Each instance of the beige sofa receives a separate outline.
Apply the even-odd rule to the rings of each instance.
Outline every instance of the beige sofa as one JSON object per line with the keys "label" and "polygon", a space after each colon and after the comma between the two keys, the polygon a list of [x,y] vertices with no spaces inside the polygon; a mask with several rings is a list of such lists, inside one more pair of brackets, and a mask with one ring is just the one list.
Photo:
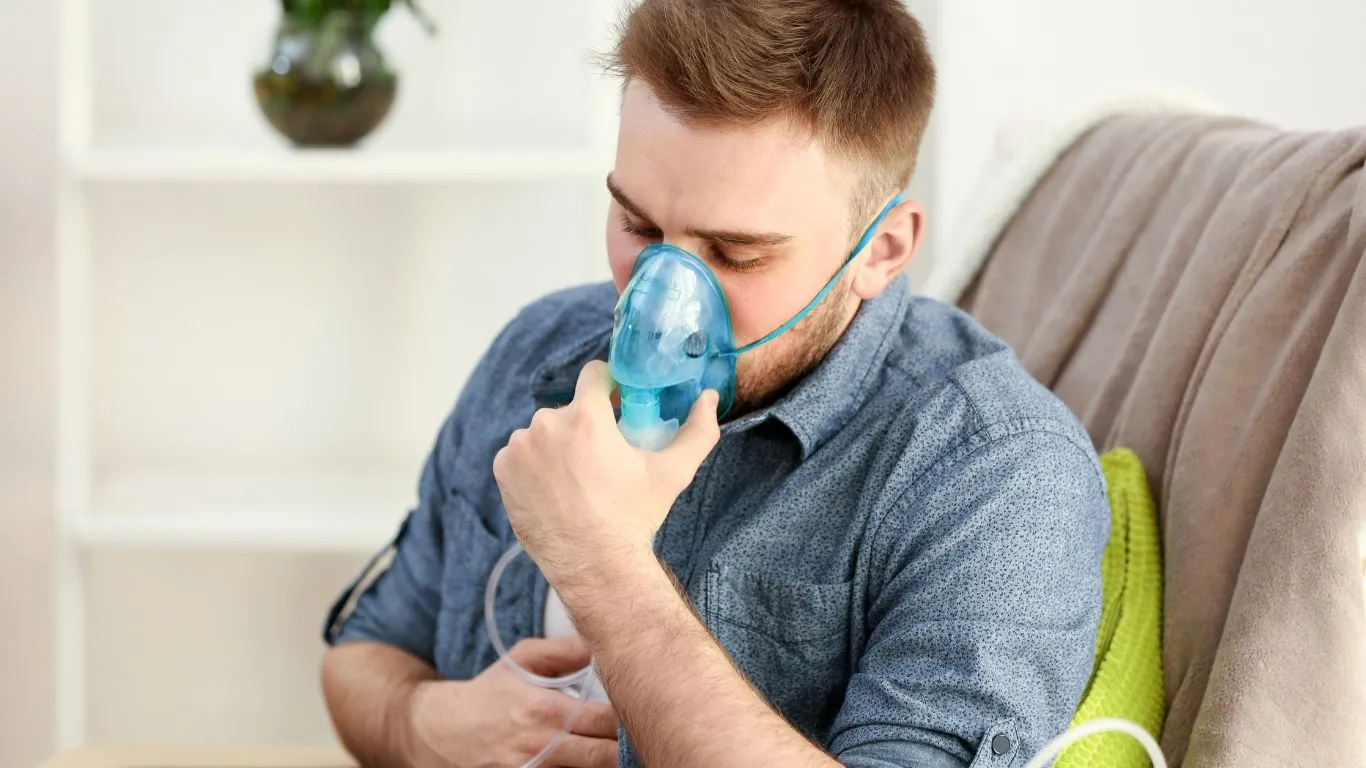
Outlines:
{"label": "beige sofa", "polygon": [[1173,766],[1249,768],[1365,765],[1360,740],[1366,717],[1366,605],[1362,537],[1366,522],[1366,130],[1297,134],[1213,111],[1151,98],[1086,110],[1003,142],[972,214],[936,288],[1010,343],[1028,369],[1079,414],[1099,449],[1126,446],[1140,455],[1158,498],[1164,546],[1164,660],[1168,714],[1160,742]]}

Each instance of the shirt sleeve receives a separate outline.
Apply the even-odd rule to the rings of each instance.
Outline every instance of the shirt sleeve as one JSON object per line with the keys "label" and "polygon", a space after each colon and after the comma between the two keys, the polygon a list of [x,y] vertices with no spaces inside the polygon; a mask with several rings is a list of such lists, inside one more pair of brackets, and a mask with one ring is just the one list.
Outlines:
{"label": "shirt sleeve", "polygon": [[442,570],[443,530],[441,515],[447,491],[442,480],[442,468],[450,465],[447,454],[455,449],[456,413],[445,422],[421,473],[417,505],[406,516],[393,540],[374,555],[333,604],[324,625],[324,640],[329,644],[366,640],[379,642],[400,648],[433,666],[437,616],[440,604],[440,578]]}
{"label": "shirt sleeve", "polygon": [[524,331],[520,316],[503,328],[475,367],[440,430],[421,471],[416,505],[410,510],[391,541],[377,552],[335,601],[325,620],[322,639],[330,645],[355,641],[374,641],[397,647],[434,666],[438,616],[442,599],[442,578],[445,562],[445,511],[457,489],[474,484],[477,479],[457,476],[457,456],[466,448],[467,422],[498,408],[490,399],[510,375],[506,369],[509,341]]}
{"label": "shirt sleeve", "polygon": [[1109,532],[1109,511],[1103,478],[1093,452],[1064,434],[1028,429],[964,445],[921,476],[888,510],[876,529],[867,608],[868,639],[831,732],[831,752],[845,765],[858,767],[997,768],[1022,765],[1070,722],[1092,670],[1101,605],[1100,561]]}

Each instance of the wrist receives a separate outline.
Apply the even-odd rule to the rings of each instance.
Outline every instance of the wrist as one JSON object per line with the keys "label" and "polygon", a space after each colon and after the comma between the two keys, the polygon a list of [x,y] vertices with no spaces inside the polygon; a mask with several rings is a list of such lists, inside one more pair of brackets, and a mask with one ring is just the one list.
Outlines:
{"label": "wrist", "polygon": [[401,764],[413,768],[428,768],[442,765],[439,755],[433,750],[423,734],[422,723],[423,701],[437,683],[448,686],[453,685],[453,681],[423,680],[413,680],[404,682],[391,700],[390,711],[397,721],[389,731],[397,736],[396,748],[401,760]]}
{"label": "wrist", "polygon": [[663,571],[661,565],[649,541],[624,541],[613,543],[602,543],[592,552],[565,563],[553,573],[547,572],[546,576],[572,614],[577,606],[583,604],[599,604],[602,598],[632,589],[632,585],[642,577]]}

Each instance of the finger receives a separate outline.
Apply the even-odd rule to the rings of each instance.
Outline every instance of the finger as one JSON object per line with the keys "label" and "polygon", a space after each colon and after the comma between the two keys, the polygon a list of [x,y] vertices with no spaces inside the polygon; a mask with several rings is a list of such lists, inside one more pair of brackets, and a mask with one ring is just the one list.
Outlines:
{"label": "finger", "polygon": [[616,738],[619,720],[614,708],[609,704],[590,701],[584,703],[581,710],[572,727],[572,732],[578,735],[597,738]]}
{"label": "finger", "polygon": [[590,663],[590,651],[582,639],[575,635],[551,638],[527,638],[520,641],[509,651],[509,656],[520,665],[533,673],[549,677],[556,677],[572,673],[585,668]]}
{"label": "finger", "polygon": [[508,474],[509,469],[508,465],[511,460],[508,449],[505,445],[495,455],[492,465],[492,473],[496,482],[500,487],[505,484]]}
{"label": "finger", "polygon": [[717,411],[719,396],[714,390],[706,390],[695,401],[687,419],[673,440],[660,454],[667,462],[678,467],[686,473],[687,480],[691,480],[697,469],[713,448],[719,438]]}
{"label": "finger", "polygon": [[600,417],[614,420],[611,399],[613,384],[607,364],[602,361],[595,360],[588,363],[580,372],[576,385],[574,404]]}
{"label": "finger", "polygon": [[550,764],[564,768],[615,768],[618,763],[618,742],[614,739],[603,739],[574,735],[570,735],[563,739],[550,754],[547,759]]}

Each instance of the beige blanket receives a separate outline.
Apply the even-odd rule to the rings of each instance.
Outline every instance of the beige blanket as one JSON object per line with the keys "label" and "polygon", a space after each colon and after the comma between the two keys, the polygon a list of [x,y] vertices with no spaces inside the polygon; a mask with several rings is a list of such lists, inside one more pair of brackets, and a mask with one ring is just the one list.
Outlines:
{"label": "beige blanket", "polygon": [[1029,371],[1057,392],[1084,421],[1099,449],[1131,446],[1147,466],[1163,515],[1166,573],[1164,656],[1169,714],[1161,744],[1175,766],[1245,768],[1366,766],[1366,607],[1360,539],[1366,520],[1366,131],[1298,135],[1229,117],[1149,115],[1112,118],[1082,137],[1041,181],[1004,231],[962,304],[1015,348]]}

